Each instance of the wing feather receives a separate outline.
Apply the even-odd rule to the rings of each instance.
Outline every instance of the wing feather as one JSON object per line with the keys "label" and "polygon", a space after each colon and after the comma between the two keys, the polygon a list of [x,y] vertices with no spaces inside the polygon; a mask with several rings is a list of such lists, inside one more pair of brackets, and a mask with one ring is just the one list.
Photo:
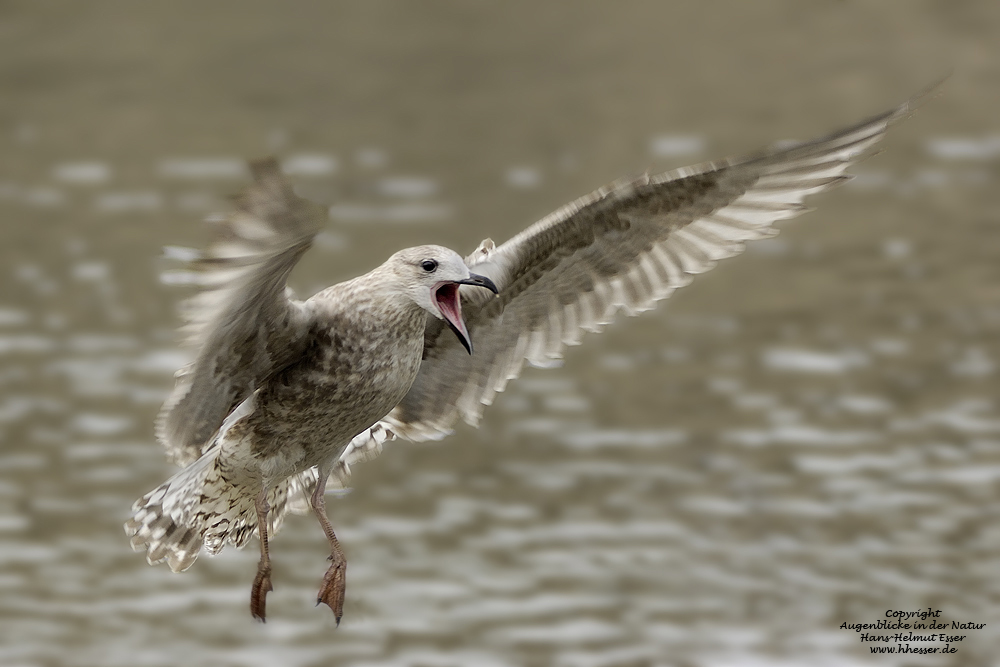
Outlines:
{"label": "wing feather", "polygon": [[501,292],[494,298],[480,290],[462,290],[463,310],[476,350],[470,357],[439,322],[430,321],[425,336],[424,360],[417,379],[404,400],[382,423],[399,435],[415,440],[436,439],[448,434],[459,418],[475,426],[485,408],[526,363],[549,367],[561,357],[563,345],[578,344],[583,331],[600,331],[620,309],[631,315],[649,309],[716,263],[741,252],[746,242],[775,235],[774,223],[806,212],[804,198],[850,179],[845,171],[883,137],[888,127],[909,115],[933,90],[934,86],[900,106],[848,128],[813,141],[611,184],[564,206],[498,247],[488,240],[466,259],[471,269],[494,280]]}
{"label": "wing feather", "polygon": [[157,417],[156,432],[170,459],[184,466],[196,460],[229,413],[266,379],[295,359],[304,345],[309,316],[303,304],[288,297],[285,284],[289,273],[311,244],[318,229],[318,217],[312,205],[296,196],[281,174],[277,162],[271,159],[250,163],[254,183],[236,198],[234,213],[216,222],[216,237],[203,256],[193,261],[201,291],[181,305],[185,343],[197,350],[195,361],[178,373],[175,388]]}

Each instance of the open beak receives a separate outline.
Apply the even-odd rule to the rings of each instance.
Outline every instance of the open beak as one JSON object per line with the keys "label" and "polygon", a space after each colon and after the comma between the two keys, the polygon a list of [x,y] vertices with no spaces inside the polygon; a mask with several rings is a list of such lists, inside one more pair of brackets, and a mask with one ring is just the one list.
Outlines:
{"label": "open beak", "polygon": [[472,342],[462,316],[459,289],[459,285],[472,285],[486,288],[498,295],[498,290],[495,284],[487,277],[474,274],[470,274],[470,278],[459,281],[443,283],[434,290],[434,297],[437,305],[445,320],[470,355],[473,351]]}

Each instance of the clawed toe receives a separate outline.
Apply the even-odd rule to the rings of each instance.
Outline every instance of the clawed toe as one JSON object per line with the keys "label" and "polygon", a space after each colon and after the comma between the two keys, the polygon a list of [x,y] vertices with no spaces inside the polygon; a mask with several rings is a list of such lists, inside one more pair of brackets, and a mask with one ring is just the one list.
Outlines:
{"label": "clawed toe", "polygon": [[266,597],[267,593],[273,590],[270,577],[270,567],[259,569],[251,589],[251,594],[250,607],[251,613],[255,619],[266,622]]}
{"label": "clawed toe", "polygon": [[333,561],[325,575],[317,597],[317,606],[322,603],[327,604],[333,612],[338,627],[342,617],[346,586],[346,560],[331,558]]}

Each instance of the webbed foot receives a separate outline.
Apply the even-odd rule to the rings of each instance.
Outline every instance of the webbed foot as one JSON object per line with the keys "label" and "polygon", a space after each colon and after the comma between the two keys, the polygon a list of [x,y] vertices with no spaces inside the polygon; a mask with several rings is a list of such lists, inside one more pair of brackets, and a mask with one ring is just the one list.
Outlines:
{"label": "webbed foot", "polygon": [[333,612],[338,626],[342,618],[346,587],[346,559],[339,554],[330,555],[329,560],[333,561],[325,575],[317,597],[317,606],[322,603],[327,604]]}
{"label": "webbed foot", "polygon": [[266,623],[266,597],[267,593],[273,590],[270,577],[271,569],[269,565],[265,567],[259,567],[253,584],[251,589],[250,610],[254,618]]}

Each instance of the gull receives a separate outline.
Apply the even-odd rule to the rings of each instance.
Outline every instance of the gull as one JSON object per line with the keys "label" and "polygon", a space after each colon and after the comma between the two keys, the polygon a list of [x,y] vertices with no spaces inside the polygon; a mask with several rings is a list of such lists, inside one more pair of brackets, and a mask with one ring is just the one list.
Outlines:
{"label": "gull", "polygon": [[216,237],[204,253],[192,260],[203,289],[181,307],[187,344],[195,350],[194,361],[177,372],[175,387],[156,421],[156,436],[181,471],[136,502],[125,528],[135,551],[146,551],[149,564],[166,561],[174,572],[190,568],[202,549],[213,556],[228,544],[242,549],[256,534],[261,555],[251,592],[251,615],[264,621],[271,570],[268,542],[289,512],[315,514],[330,544],[330,562],[317,596],[341,623],[346,585],[346,557],[326,513],[326,490],[347,487],[353,465],[379,456],[385,442],[397,438],[417,441],[444,438],[460,419],[475,427],[483,411],[526,364],[545,367],[559,362],[565,346],[580,344],[583,332],[599,332],[620,310],[631,316],[649,309],[722,259],[741,253],[746,242],[776,235],[774,223],[805,212],[804,198],[848,180],[847,169],[932,93],[936,84],[895,108],[819,139],[653,175],[620,180],[566,205],[499,246],[487,238],[465,259],[450,249],[429,245],[401,250],[371,272],[323,290],[303,302],[292,297],[285,281],[320,229],[320,216],[310,203],[296,196],[273,158],[250,164],[253,182],[237,199],[234,212],[217,223]]}

